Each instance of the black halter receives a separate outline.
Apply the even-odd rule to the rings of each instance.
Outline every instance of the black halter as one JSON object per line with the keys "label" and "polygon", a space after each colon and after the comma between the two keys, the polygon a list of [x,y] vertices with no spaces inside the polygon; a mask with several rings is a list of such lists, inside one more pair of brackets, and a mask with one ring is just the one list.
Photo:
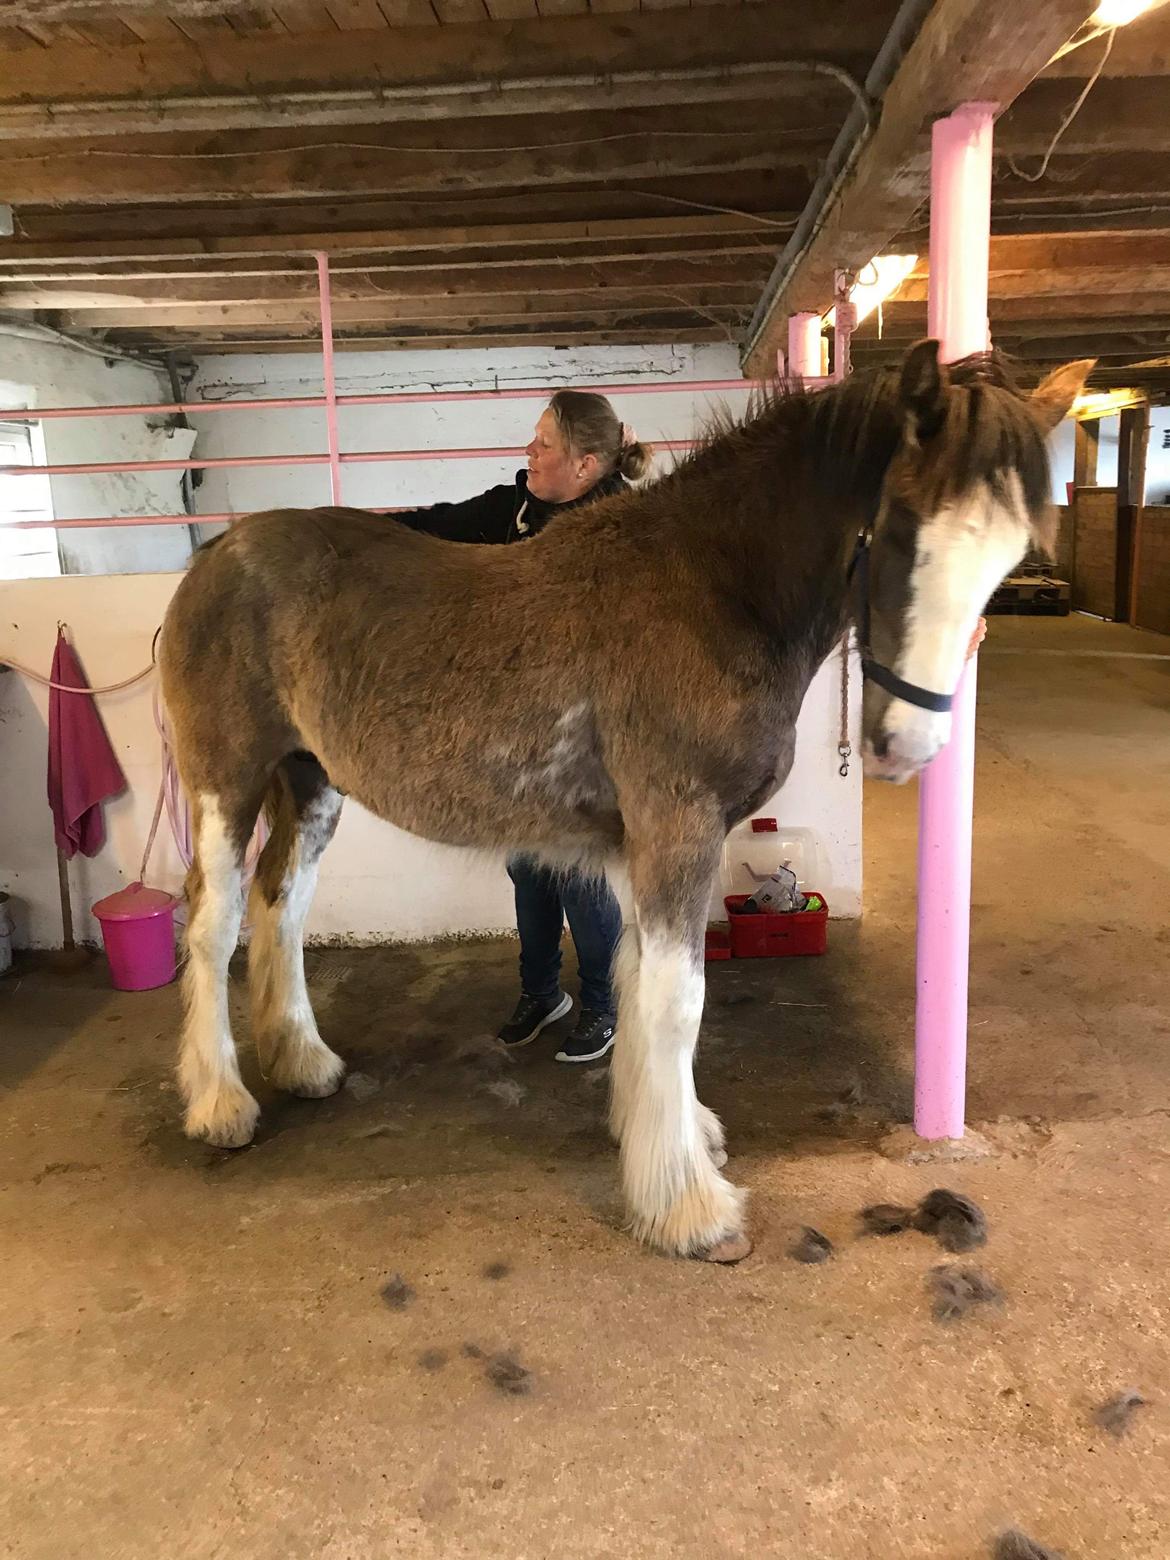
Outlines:
{"label": "black halter", "polygon": [[864,678],[874,683],[892,696],[919,708],[935,713],[950,713],[955,695],[937,693],[906,682],[889,669],[874,659],[870,643],[870,614],[869,559],[873,535],[871,527],[859,533],[846,577],[851,581],[857,574],[861,665]]}

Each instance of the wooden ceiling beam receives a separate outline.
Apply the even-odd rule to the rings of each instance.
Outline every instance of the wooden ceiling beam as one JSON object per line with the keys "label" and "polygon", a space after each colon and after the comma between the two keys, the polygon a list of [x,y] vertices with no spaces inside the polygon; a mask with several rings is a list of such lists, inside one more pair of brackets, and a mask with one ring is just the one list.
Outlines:
{"label": "wooden ceiling beam", "polygon": [[[1161,8],[1138,18],[1132,23],[1117,30],[1101,71],[1102,79],[1170,75],[1170,12],[1162,1]],[[1107,40],[1102,36],[1090,41],[1046,66],[1042,78],[1083,84],[1101,64]]]}
{"label": "wooden ceiling beam", "polygon": [[[229,35],[98,51],[67,46],[21,51],[20,69],[0,66],[0,136],[123,135],[137,130],[226,128],[375,122],[516,112],[518,107],[556,112],[625,108],[669,90],[671,72],[685,81],[687,102],[734,93],[736,85],[722,67],[751,66],[775,96],[787,88],[807,95],[811,79],[814,101],[846,106],[848,89],[822,70],[819,77],[807,68],[812,61],[861,74],[882,40],[884,14],[860,0],[813,13],[796,1],[722,9],[716,27],[708,10],[677,11],[666,25],[655,13],[538,17],[502,22],[322,33],[307,37]],[[760,71],[770,57],[800,64],[782,75]]]}
{"label": "wooden ceiling beam", "polygon": [[[757,286],[768,265],[766,259],[757,255],[738,262],[732,255],[663,261],[645,258],[596,265],[579,261],[558,266],[544,261],[539,268],[483,265],[455,273],[414,268],[369,274],[335,270],[331,278],[333,305],[408,299],[449,300],[478,295],[570,296],[603,295],[611,291],[646,291],[659,287],[681,290],[715,286]],[[315,308],[318,294],[317,275],[305,273],[275,277],[228,277],[174,276],[163,290],[154,279],[93,280],[83,284],[72,279],[34,284],[0,277],[0,308],[15,310],[64,309],[74,312],[93,309],[136,308],[149,311],[179,306],[187,308],[224,304],[299,302]]]}
{"label": "wooden ceiling beam", "polygon": [[1152,233],[1121,234],[1073,233],[1050,235],[996,235],[991,240],[990,267],[992,275],[1021,271],[1035,274],[1047,270],[1097,270],[1110,267],[1170,267],[1170,232]]}
{"label": "wooden ceiling beam", "polygon": [[933,118],[965,102],[979,100],[1010,104],[1092,12],[1092,0],[1036,0],[1024,6],[1017,0],[935,0],[882,96],[880,120],[871,132],[859,125],[854,160],[843,168],[839,184],[809,216],[782,256],[760,300],[744,360],[748,373],[764,372],[785,343],[787,318],[794,311],[825,308],[832,300],[834,272],[841,266],[861,268],[907,225],[929,194],[929,126]]}
{"label": "wooden ceiling beam", "polygon": [[[1138,79],[1100,80],[1059,140],[1059,155],[1065,157],[1105,153],[1163,153],[1170,148],[1170,76],[1149,75]],[[1078,93],[1075,82],[1036,80],[996,123],[995,146],[997,157],[1043,157]]]}
{"label": "wooden ceiling beam", "polygon": [[[1081,309],[1091,309],[1102,299],[1121,294],[1136,295],[1147,289],[1153,292],[1170,292],[1170,264],[1159,267],[1144,266],[1089,269],[1028,269],[993,272],[990,281],[991,308],[994,313],[999,303],[1006,300],[1057,297],[1067,300],[1074,297]],[[900,287],[893,302],[926,302],[928,294],[928,279],[911,278]]]}
{"label": "wooden ceiling beam", "polygon": [[[724,264],[730,270],[769,262],[775,253],[774,246],[724,239],[688,244],[672,240],[661,246],[648,242],[617,248],[579,250],[565,254],[544,251],[503,253],[469,248],[458,256],[436,252],[385,254],[334,259],[330,265],[334,284],[365,277],[432,277],[431,286],[441,285],[436,276],[523,270],[534,273],[555,269],[606,276],[607,268],[635,263],[661,266],[673,261],[683,266]],[[189,292],[207,282],[236,282],[237,295],[250,278],[255,289],[264,289],[268,279],[303,279],[316,273],[308,257],[288,256],[198,261],[179,260],[84,262],[65,264],[0,265],[0,286],[64,285],[80,289],[91,283],[116,290],[123,283],[136,293],[148,292],[147,283],[178,282],[178,291]]]}
{"label": "wooden ceiling beam", "polygon": [[[584,309],[594,316],[659,311],[675,306],[743,318],[757,295],[755,284],[734,286],[607,289],[603,292],[584,290],[545,299],[525,293],[391,299],[334,300],[332,312],[335,327],[408,321],[449,320],[455,315],[484,318],[496,315],[549,318],[580,314]],[[138,307],[57,311],[56,321],[64,330],[82,327],[93,329],[142,328],[152,330],[211,327],[300,326],[312,331],[320,326],[316,303],[290,302],[250,302],[200,306],[164,305],[149,309]]]}
{"label": "wooden ceiling beam", "polygon": [[633,219],[498,223],[411,228],[385,228],[362,231],[292,231],[278,235],[262,232],[186,238],[150,237],[148,213],[142,215],[140,236],[127,239],[95,237],[46,242],[27,241],[17,237],[0,245],[0,269],[13,270],[27,266],[55,266],[122,261],[151,264],[165,258],[198,262],[210,257],[276,257],[325,251],[337,262],[368,254],[425,253],[441,257],[476,249],[502,251],[543,248],[575,254],[599,247],[606,252],[674,242],[724,244],[757,242],[774,248],[795,217],[771,210],[758,216],[715,213],[679,213]]}
{"label": "wooden ceiling beam", "polygon": [[454,196],[499,189],[606,186],[615,181],[649,181],[698,175],[713,178],[748,172],[768,173],[782,205],[798,205],[808,193],[810,145],[791,146],[765,131],[746,129],[721,136],[635,132],[620,140],[601,132],[586,145],[532,143],[524,149],[478,144],[442,151],[403,146],[374,149],[373,143],[251,151],[243,155],[209,156],[123,149],[99,159],[82,157],[73,151],[51,155],[8,156],[9,147],[0,148],[0,189],[10,205],[159,205],[169,207],[209,201],[243,204],[253,199],[360,199],[365,196],[405,197],[423,192]]}
{"label": "wooden ceiling beam", "polygon": [[[477,348],[502,348],[522,346],[557,346],[678,344],[680,324],[662,328],[639,327],[622,330],[579,328],[570,335],[553,331],[515,331],[420,335],[365,335],[338,339],[334,344],[337,351],[430,350],[464,349],[471,345]],[[111,345],[148,352],[161,350],[203,354],[302,353],[311,348],[311,341],[303,337],[221,337],[193,335],[187,340],[164,340],[127,333],[113,333],[107,338],[93,338],[97,346],[107,339]],[[727,330],[699,322],[686,325],[688,342],[727,342]]]}

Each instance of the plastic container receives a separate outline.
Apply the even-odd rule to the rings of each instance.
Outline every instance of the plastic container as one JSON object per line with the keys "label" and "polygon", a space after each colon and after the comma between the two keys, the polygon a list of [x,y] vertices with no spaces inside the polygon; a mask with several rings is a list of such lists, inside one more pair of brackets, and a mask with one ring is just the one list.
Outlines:
{"label": "plastic container", "polygon": [[758,883],[786,863],[796,875],[799,888],[807,893],[813,883],[826,882],[831,877],[823,848],[815,832],[807,828],[777,824],[775,817],[759,816],[746,820],[730,832],[723,847],[721,878],[723,895],[749,894]]}
{"label": "plastic container", "polygon": [[728,960],[732,957],[729,930],[721,926],[708,926],[705,936],[705,962],[712,962]]}
{"label": "plastic container", "polygon": [[823,898],[821,909],[781,914],[746,915],[739,912],[749,896],[744,893],[725,897],[731,953],[732,958],[754,958],[823,955],[827,950],[828,907]]}
{"label": "plastic container", "polygon": [[133,884],[93,904],[93,913],[100,923],[113,986],[121,990],[148,990],[173,982],[176,971],[174,918],[175,896],[161,890]]}

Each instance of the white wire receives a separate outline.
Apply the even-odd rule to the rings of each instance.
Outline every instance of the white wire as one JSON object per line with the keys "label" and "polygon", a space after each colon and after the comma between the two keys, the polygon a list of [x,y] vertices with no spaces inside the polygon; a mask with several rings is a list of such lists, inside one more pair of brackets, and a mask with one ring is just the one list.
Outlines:
{"label": "white wire", "polygon": [[1007,160],[1012,173],[1022,180],[1032,183],[1040,181],[1045,176],[1051,159],[1059,142],[1077,115],[1101,75],[1111,52],[1116,32],[1114,27],[1108,31],[1105,50],[1093,74],[1060,124],[1042,159],[1039,169],[1033,173],[1023,172],[1010,155]]}

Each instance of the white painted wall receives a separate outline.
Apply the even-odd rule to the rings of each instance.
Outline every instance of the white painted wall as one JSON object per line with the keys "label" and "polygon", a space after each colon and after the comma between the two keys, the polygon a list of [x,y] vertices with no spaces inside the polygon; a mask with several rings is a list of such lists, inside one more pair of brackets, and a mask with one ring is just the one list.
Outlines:
{"label": "white painted wall", "polygon": [[[558,349],[546,348],[428,352],[342,352],[336,358],[337,390],[341,395],[408,390],[469,390],[516,386],[587,388],[622,383],[739,378],[738,357],[732,347],[675,345]],[[448,403],[341,408],[341,446],[344,451],[524,446],[544,405],[537,400],[503,400],[486,403]],[[512,479],[523,458],[378,463],[344,468],[343,501],[361,507],[415,506],[465,498]],[[191,416],[199,432],[199,453],[212,456],[320,452],[327,448],[323,410],[286,410]],[[188,396],[192,400],[320,395],[322,386],[319,354],[213,356],[202,359]],[[326,468],[290,467],[209,471],[197,497],[201,513],[329,503],[329,483]],[[716,403],[741,411],[747,402],[743,391],[724,397],[673,392],[612,398],[618,414],[645,441],[689,437]],[[674,459],[668,452],[659,457],[659,470]]]}
{"label": "white painted wall", "polygon": [[1150,504],[1170,504],[1170,406],[1151,407],[1150,418],[1150,432],[1147,461],[1145,503]]}
{"label": "white painted wall", "polygon": [[[0,324],[0,404],[1,408],[165,403],[172,397],[164,375],[153,369],[123,361],[105,359],[60,340],[30,339]],[[66,464],[187,458],[195,438],[190,431],[156,426],[146,417],[51,419],[41,424],[47,464]],[[144,527],[117,529],[57,530],[62,571],[81,574],[136,573],[181,568],[191,553],[190,535],[186,527]],[[50,477],[49,482],[54,518],[182,513],[180,474],[170,472]]]}
{"label": "white painted wall", "polygon": [[[411,940],[458,932],[479,932],[513,927],[511,888],[499,861],[418,841],[347,802],[337,837],[324,857],[320,888],[310,917],[309,936],[360,941]],[[174,574],[143,577],[60,578],[9,582],[3,586],[0,654],[48,671],[58,618],[67,619],[91,684],[116,682],[149,663],[151,639],[180,577]],[[13,895],[18,946],[59,946],[60,930],[52,824],[46,799],[47,691],[10,672],[0,674],[0,736],[4,757],[4,801],[0,811],[0,887]],[[860,772],[856,764],[848,781],[837,777],[835,714],[839,689],[835,667],[822,670],[802,713],[795,770],[780,798],[760,810],[777,816],[782,825],[813,829],[825,853],[822,889],[836,915],[860,914],[861,848]],[[159,743],[152,716],[152,682],[101,699],[98,706],[131,788],[106,807],[108,845],[91,861],[77,856],[71,867],[78,936],[97,939],[98,930],[85,911],[95,900],[134,879],[148,831],[160,776]],[[151,882],[176,891],[182,884],[183,870],[164,821],[149,874]],[[737,845],[730,854],[736,863],[743,855]],[[750,858],[763,865],[758,845]]]}

